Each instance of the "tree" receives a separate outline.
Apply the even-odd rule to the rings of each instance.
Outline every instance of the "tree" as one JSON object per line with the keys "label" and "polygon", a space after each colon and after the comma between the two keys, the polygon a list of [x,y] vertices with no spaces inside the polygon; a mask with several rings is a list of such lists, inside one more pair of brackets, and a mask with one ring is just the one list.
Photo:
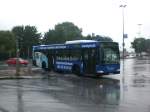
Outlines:
{"label": "tree", "polygon": [[35,26],[31,26],[27,25],[28,26],[15,26],[12,30],[12,31],[14,34],[16,38],[17,40],[18,38],[20,51],[20,56],[24,57],[25,58],[29,57],[27,56],[31,57],[32,51],[32,47],[33,45],[37,45],[41,43],[40,42],[41,34],[39,33],[38,32],[36,27]]}
{"label": "tree", "polygon": [[12,56],[15,54],[15,38],[13,34],[9,31],[0,31],[0,53],[1,57],[0,58],[4,59]]}
{"label": "tree", "polygon": [[44,43],[64,43],[66,41],[70,40],[74,40],[81,39],[82,37],[82,33],[81,35],[82,30],[80,29],[72,23],[70,22],[66,22],[59,24],[55,25],[55,29],[53,30],[49,30],[49,31],[45,33],[44,37],[43,41],[44,39]]}
{"label": "tree", "polygon": [[110,37],[97,35],[94,37],[94,40],[101,41],[108,41],[112,42],[113,41]]}
{"label": "tree", "polygon": [[141,55],[142,52],[146,52],[146,39],[144,38],[135,38],[133,42],[131,43],[132,47],[132,49],[133,47],[136,53]]}
{"label": "tree", "polygon": [[15,40],[18,40],[20,50],[23,46],[22,45],[23,40],[24,26],[17,26],[13,28],[12,31],[12,32],[15,36]]}
{"label": "tree", "polygon": [[83,38],[86,38],[88,40],[92,40],[92,37],[89,33],[88,35]]}
{"label": "tree", "polygon": [[97,36],[93,35],[88,35],[84,38],[89,39],[99,41],[107,41],[112,42],[113,41],[112,38],[111,38],[107,36],[95,35]]}
{"label": "tree", "polygon": [[146,46],[145,44],[146,48],[146,52],[150,55],[150,39],[147,39],[146,42]]}
{"label": "tree", "polygon": [[60,42],[57,40],[55,30],[50,30],[44,34],[43,43],[46,44],[52,44]]}

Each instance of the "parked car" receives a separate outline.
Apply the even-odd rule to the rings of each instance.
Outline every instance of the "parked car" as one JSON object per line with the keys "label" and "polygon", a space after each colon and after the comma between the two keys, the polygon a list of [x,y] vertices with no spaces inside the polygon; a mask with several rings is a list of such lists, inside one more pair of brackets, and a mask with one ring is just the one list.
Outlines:
{"label": "parked car", "polygon": [[[17,58],[8,58],[10,59],[6,60],[6,63],[9,65],[16,65],[16,62]],[[19,59],[19,64],[23,65],[27,65],[29,62],[27,60],[20,58]]]}

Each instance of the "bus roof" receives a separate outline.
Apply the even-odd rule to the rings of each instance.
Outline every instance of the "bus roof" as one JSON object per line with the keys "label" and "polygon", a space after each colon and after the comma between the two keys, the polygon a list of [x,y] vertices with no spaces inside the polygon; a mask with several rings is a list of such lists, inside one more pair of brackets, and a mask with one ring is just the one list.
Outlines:
{"label": "bus roof", "polygon": [[105,42],[101,41],[100,43],[100,41],[90,40],[76,40],[74,41],[67,41],[66,43],[62,44],[57,44],[43,45],[33,46],[33,50],[40,50],[55,49],[61,49],[72,48],[70,49],[77,48],[95,48],[100,45],[98,44],[101,43],[117,43],[115,42]]}
{"label": "bus roof", "polygon": [[66,44],[70,44],[83,43],[87,43],[94,42],[98,42],[95,40],[74,40],[72,41],[66,41]]}

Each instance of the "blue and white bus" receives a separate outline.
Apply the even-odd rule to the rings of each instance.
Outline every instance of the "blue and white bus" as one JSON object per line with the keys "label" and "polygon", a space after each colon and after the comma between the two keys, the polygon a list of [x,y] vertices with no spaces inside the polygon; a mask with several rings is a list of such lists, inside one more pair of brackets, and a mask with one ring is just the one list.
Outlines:
{"label": "blue and white bus", "polygon": [[114,42],[104,42],[89,40],[78,40],[74,41],[69,41],[63,44],[55,44],[45,45],[33,46],[33,64],[37,66],[42,67],[43,69],[51,71],[51,70],[56,71],[67,72],[71,72],[75,74],[81,75],[90,74],[96,75],[101,74],[99,75],[106,74],[119,74],[120,72],[120,61],[119,48],[118,43]]}

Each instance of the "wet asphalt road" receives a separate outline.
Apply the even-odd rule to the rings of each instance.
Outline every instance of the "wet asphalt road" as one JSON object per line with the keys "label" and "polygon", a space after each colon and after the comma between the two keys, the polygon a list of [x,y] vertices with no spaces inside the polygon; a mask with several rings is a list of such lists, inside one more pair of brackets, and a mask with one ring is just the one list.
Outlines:
{"label": "wet asphalt road", "polygon": [[40,79],[32,79],[10,80],[0,80],[0,112],[150,112],[150,60],[144,60],[128,59],[124,61],[124,65],[122,61],[121,70],[121,75],[118,75],[98,78],[80,77],[70,74],[57,74],[46,78]]}

